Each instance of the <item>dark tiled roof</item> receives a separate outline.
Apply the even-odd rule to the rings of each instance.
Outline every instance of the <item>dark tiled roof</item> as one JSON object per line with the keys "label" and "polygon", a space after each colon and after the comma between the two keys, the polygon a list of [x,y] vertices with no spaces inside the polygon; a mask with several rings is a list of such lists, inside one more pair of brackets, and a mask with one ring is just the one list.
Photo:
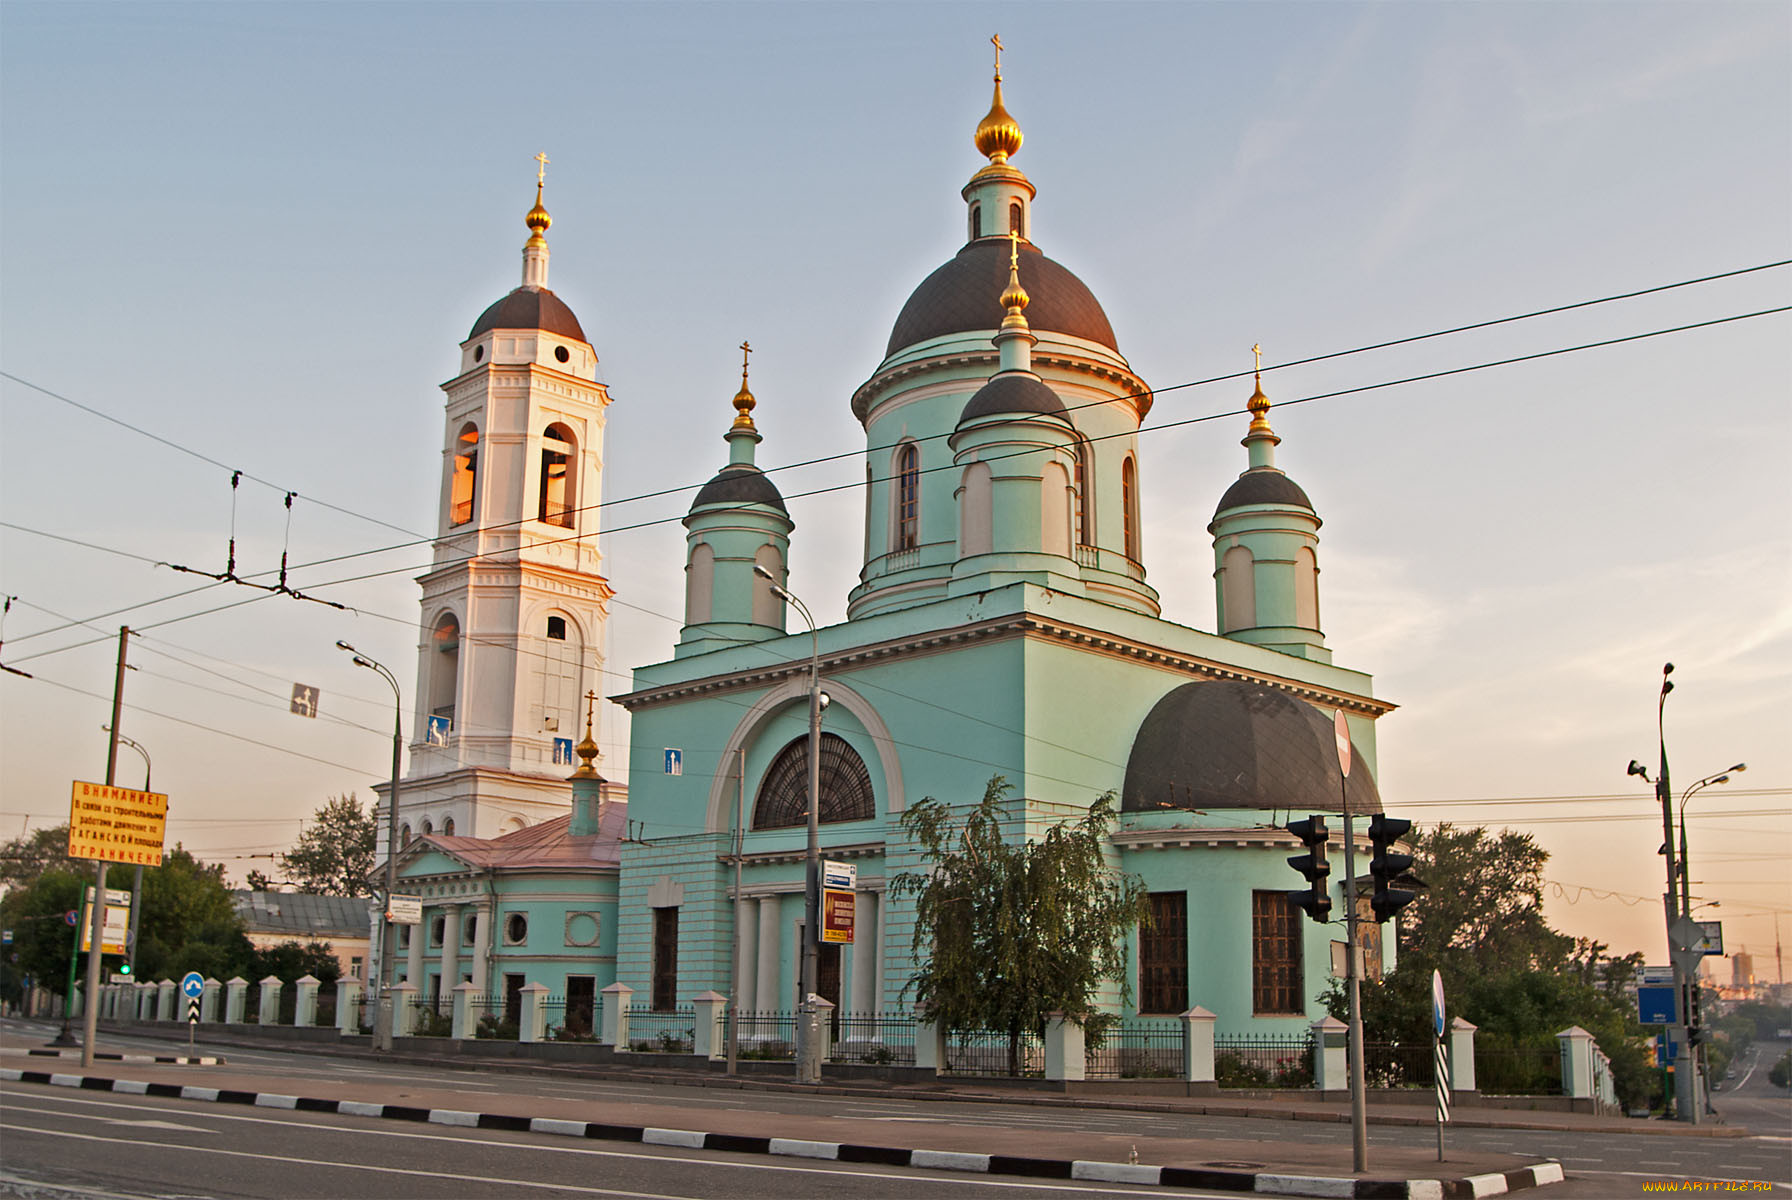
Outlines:
{"label": "dark tiled roof", "polygon": [[[1000,300],[1008,278],[1010,250],[1007,238],[983,238],[967,244],[955,257],[929,275],[911,295],[897,319],[887,346],[887,354],[940,335],[988,329],[992,336],[1005,315]],[[1031,299],[1025,315],[1032,330],[1070,334],[1117,349],[1114,334],[1101,306],[1082,280],[1029,244],[1022,243],[1019,266],[1020,278]]]}
{"label": "dark tiled roof", "polygon": [[713,504],[737,505],[760,504],[775,508],[781,512],[788,512],[777,486],[757,468],[743,465],[727,466],[701,489],[693,501],[692,508]]}
{"label": "dark tiled roof", "polygon": [[368,936],[370,899],[366,897],[344,897],[312,894],[234,890],[232,894],[233,904],[249,932],[268,934]]}
{"label": "dark tiled roof", "polygon": [[515,289],[486,309],[478,319],[468,336],[469,340],[493,329],[541,330],[583,342],[587,341],[579,321],[567,305],[550,290],[525,286]]}
{"label": "dark tiled roof", "polygon": [[1006,373],[991,378],[967,403],[960,418],[960,423],[983,417],[1009,414],[1030,413],[1066,416],[1066,410],[1060,398],[1040,379],[1030,374]]}
{"label": "dark tiled roof", "polygon": [[[1121,806],[1123,811],[1151,812],[1162,808],[1283,810],[1299,815],[1341,811],[1339,773],[1332,719],[1318,708],[1264,685],[1239,680],[1184,684],[1165,695],[1150,711],[1135,738],[1126,769]],[[1376,814],[1383,810],[1374,779],[1359,757],[1347,779],[1352,814]]]}
{"label": "dark tiled roof", "polygon": [[1313,506],[1304,490],[1285,474],[1276,470],[1259,469],[1245,471],[1223,495],[1215,511],[1216,516],[1227,509],[1255,504],[1281,504],[1292,505],[1312,510]]}

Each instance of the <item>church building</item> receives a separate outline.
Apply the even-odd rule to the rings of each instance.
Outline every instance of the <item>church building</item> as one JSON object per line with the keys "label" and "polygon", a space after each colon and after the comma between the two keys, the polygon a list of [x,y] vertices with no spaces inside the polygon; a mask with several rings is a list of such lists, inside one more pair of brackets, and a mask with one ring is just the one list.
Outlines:
{"label": "church building", "polygon": [[822,857],[857,866],[855,942],[823,946],[819,991],[845,1013],[905,1008],[912,969],[913,906],[890,895],[891,879],[922,864],[899,819],[922,796],[972,806],[995,774],[1008,782],[1011,836],[1033,837],[1112,790],[1120,800],[1110,862],[1148,884],[1153,927],[1133,940],[1130,1015],[1213,1010],[1219,1033],[1297,1032],[1318,1014],[1331,963],[1330,936],[1292,904],[1294,839],[1278,827],[1292,817],[1341,810],[1332,713],[1346,714],[1358,764],[1347,781],[1353,815],[1377,813],[1374,722],[1394,706],[1376,698],[1368,675],[1334,664],[1320,624],[1319,516],[1304,490],[1281,470],[1262,381],[1250,399],[1243,472],[1218,494],[1211,524],[1219,629],[1208,633],[1164,618],[1148,578],[1139,482],[1152,463],[1137,434],[1153,403],[1094,294],[1043,248],[1054,236],[1034,223],[1035,184],[1013,163],[1023,135],[1004,105],[999,60],[992,106],[973,134],[984,161],[964,186],[964,246],[917,286],[895,319],[884,356],[849,401],[866,437],[863,565],[842,623],[811,631],[804,613],[795,629],[781,589],[802,541],[777,486],[756,464],[759,402],[743,377],[724,436],[728,457],[688,510],[684,625],[671,659],[637,668],[627,695],[634,745],[678,749],[682,770],[636,753],[629,771],[630,810],[645,836],[621,846],[615,978],[659,1010],[715,989],[749,1013],[798,1007],[807,801],[808,696],[812,654],[827,698],[820,741]]}

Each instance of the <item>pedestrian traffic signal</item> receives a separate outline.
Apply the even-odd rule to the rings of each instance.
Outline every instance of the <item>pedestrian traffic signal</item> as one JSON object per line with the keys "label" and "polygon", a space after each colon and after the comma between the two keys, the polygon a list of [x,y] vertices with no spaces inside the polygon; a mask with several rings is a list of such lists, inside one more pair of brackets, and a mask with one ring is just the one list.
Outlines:
{"label": "pedestrian traffic signal", "polygon": [[1373,849],[1370,866],[1374,884],[1371,908],[1377,922],[1385,922],[1417,897],[1415,892],[1393,887],[1392,883],[1410,869],[1414,860],[1412,855],[1394,852],[1390,847],[1410,830],[1412,823],[1409,819],[1394,818],[1378,814],[1369,820],[1368,831]]}
{"label": "pedestrian traffic signal", "polygon": [[1331,868],[1326,855],[1328,831],[1324,817],[1315,815],[1304,820],[1290,822],[1284,828],[1295,835],[1308,849],[1307,853],[1290,857],[1286,860],[1309,881],[1309,889],[1290,892],[1295,902],[1314,920],[1322,924],[1328,921],[1332,903],[1328,883]]}

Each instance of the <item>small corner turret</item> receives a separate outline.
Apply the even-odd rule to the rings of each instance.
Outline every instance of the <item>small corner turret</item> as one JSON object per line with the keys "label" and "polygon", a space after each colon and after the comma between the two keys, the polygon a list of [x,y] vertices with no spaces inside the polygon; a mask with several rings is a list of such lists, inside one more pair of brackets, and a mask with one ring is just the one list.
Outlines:
{"label": "small corner turret", "polygon": [[1252,418],[1242,445],[1247,449],[1248,467],[1221,498],[1208,531],[1213,535],[1218,631],[1224,636],[1317,661],[1331,662],[1320,627],[1316,551],[1321,522],[1303,489],[1275,465],[1274,452],[1281,440],[1272,429],[1268,416],[1271,405],[1261,383],[1261,346],[1251,348],[1256,359],[1255,389],[1245,408]]}

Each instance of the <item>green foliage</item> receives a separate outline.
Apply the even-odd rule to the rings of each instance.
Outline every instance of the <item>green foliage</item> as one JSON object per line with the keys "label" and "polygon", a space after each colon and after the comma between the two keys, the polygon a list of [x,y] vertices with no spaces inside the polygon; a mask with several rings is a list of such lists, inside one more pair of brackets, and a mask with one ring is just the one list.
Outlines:
{"label": "green foliage", "polygon": [[347,796],[331,797],[316,811],[292,851],[279,856],[280,867],[303,893],[343,896],[369,895],[374,890],[367,878],[374,866],[378,827],[372,814],[364,811],[353,793]]}
{"label": "green foliage", "polygon": [[289,941],[267,948],[254,950],[249,968],[254,974],[245,977],[257,981],[271,975],[280,978],[289,985],[308,974],[319,980],[324,987],[332,987],[340,976],[340,966],[328,944],[315,945]]}
{"label": "green foliage", "polygon": [[1787,1050],[1769,1071],[1768,1076],[1770,1082],[1774,1085],[1782,1088],[1792,1086],[1792,1050]]}
{"label": "green foliage", "polygon": [[909,984],[918,1003],[948,1028],[1007,1031],[1013,1067],[1023,1033],[1041,1033],[1052,1011],[1086,1026],[1093,1020],[1095,995],[1104,983],[1113,982],[1129,997],[1126,940],[1132,929],[1150,920],[1146,891],[1139,879],[1117,875],[1104,861],[1105,834],[1115,815],[1112,793],[1099,797],[1082,817],[1057,823],[1038,841],[1004,838],[1006,781],[998,775],[990,780],[981,802],[957,820],[951,807],[929,796],[903,813],[902,827],[918,846],[927,869],[899,874],[890,883],[893,895],[914,897],[916,926],[912,950],[917,969]]}
{"label": "green foliage", "polygon": [[47,872],[92,874],[91,864],[83,860],[72,860],[67,857],[68,828],[66,824],[39,829],[25,836],[0,844],[0,890],[25,889]]}
{"label": "green foliage", "polygon": [[147,979],[178,978],[190,969],[222,981],[251,968],[252,951],[224,880],[223,864],[205,864],[179,845],[165,854],[162,865],[144,871],[143,914],[137,949],[138,976]]}

